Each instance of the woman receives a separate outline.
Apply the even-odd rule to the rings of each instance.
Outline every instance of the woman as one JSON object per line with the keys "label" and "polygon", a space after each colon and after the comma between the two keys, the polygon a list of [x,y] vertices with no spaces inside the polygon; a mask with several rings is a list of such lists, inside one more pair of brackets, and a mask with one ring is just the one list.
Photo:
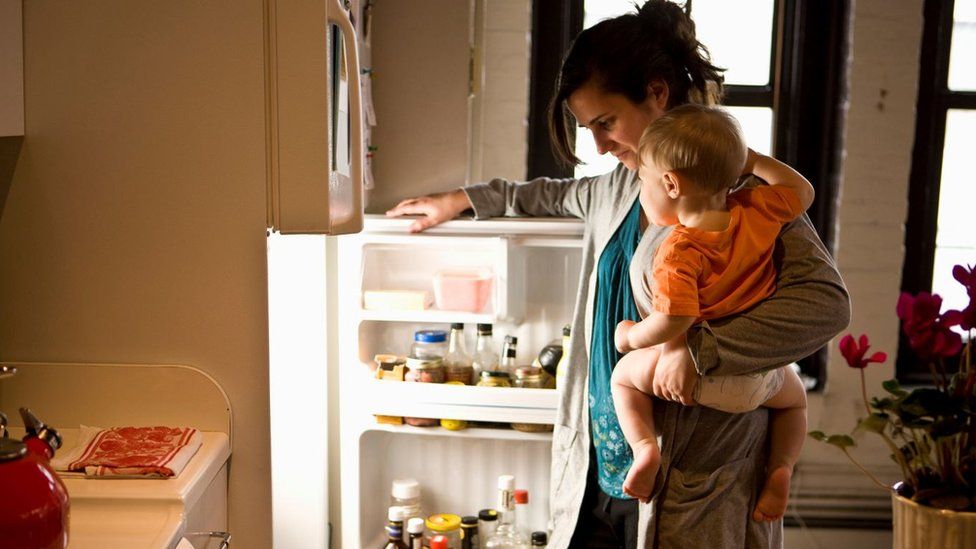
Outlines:
{"label": "woman", "polygon": [[580,33],[564,60],[550,114],[550,129],[556,150],[569,162],[578,163],[567,124],[571,120],[592,130],[600,154],[611,152],[621,163],[613,172],[597,177],[558,180],[542,178],[523,183],[496,180],[458,190],[400,202],[387,215],[422,214],[410,228],[415,232],[452,218],[471,207],[477,218],[505,215],[572,216],[585,220],[583,265],[570,346],[571,365],[562,388],[553,441],[550,498],[552,536],[549,547],[781,547],[783,524],[754,522],[749,518],[764,479],[768,420],[766,409],[735,415],[689,405],[695,380],[681,375],[678,366],[691,360],[699,374],[732,375],[768,370],[811,354],[848,325],[849,298],[833,263],[805,216],[785,227],[777,247],[779,275],[776,294],[747,313],[693,327],[684,342],[665,347],[655,375],[655,395],[664,401],[654,411],[663,458],[652,503],[639,506],[619,488],[632,459],[615,418],[609,387],[611,369],[620,357],[613,346],[613,330],[620,319],[636,320],[652,308],[641,274],[668,230],[643,221],[638,202],[637,143],[646,126],[671,107],[689,102],[713,103],[722,89],[720,71],[709,62],[707,51],[695,38],[694,24],[679,6],[663,0],[650,0],[636,12],[602,22]]}

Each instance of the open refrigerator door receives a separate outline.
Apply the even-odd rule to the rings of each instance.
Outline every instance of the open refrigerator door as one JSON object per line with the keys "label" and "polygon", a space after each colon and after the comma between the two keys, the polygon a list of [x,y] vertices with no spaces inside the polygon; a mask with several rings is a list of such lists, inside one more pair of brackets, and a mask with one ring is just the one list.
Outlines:
{"label": "open refrigerator door", "polygon": [[[541,349],[561,337],[563,325],[570,323],[579,283],[582,224],[572,219],[516,219],[477,221],[451,221],[420,234],[408,234],[409,220],[367,216],[363,233],[339,241],[339,381],[342,525],[342,547],[379,546],[383,543],[392,483],[397,479],[413,479],[420,483],[423,517],[438,514],[473,515],[496,504],[496,479],[501,475],[514,474],[518,488],[527,488],[532,497],[521,522],[530,531],[547,529],[550,477],[551,427],[556,421],[557,389],[396,382],[377,378],[375,355],[389,355],[392,364],[410,356],[417,331],[447,331],[452,323],[463,323],[467,350],[473,350],[474,325],[492,325],[492,344],[497,354],[506,335],[517,338],[519,352],[513,365],[529,365]],[[437,305],[449,305],[440,276],[466,270],[491,279],[491,288],[484,303],[474,300],[468,311],[442,310]],[[405,416],[411,424],[435,424],[423,427],[400,423]]]}

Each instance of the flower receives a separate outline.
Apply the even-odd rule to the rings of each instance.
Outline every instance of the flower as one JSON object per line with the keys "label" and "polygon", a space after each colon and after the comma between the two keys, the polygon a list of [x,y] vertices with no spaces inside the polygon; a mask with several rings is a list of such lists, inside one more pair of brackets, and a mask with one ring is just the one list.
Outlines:
{"label": "flower", "polygon": [[863,369],[870,363],[882,363],[888,358],[885,352],[876,352],[868,358],[863,358],[870,347],[868,339],[865,333],[861,335],[856,344],[853,336],[848,333],[840,342],[839,347],[842,354],[850,367],[854,368]]}
{"label": "flower", "polygon": [[939,295],[922,292],[916,296],[903,292],[900,297],[896,309],[898,317],[903,320],[903,332],[908,338],[910,347],[922,358],[927,360],[951,357],[957,354],[962,346],[961,337],[950,328],[959,323],[958,315],[940,316],[942,299]]}
{"label": "flower", "polygon": [[[901,294],[896,309],[911,348],[917,356],[928,364],[934,387],[920,387],[907,391],[895,379],[881,383],[887,396],[868,399],[864,370],[870,363],[883,363],[888,357],[881,351],[867,356],[870,347],[868,337],[862,334],[856,339],[849,333],[839,341],[839,350],[849,365],[859,371],[866,418],[860,418],[855,429],[872,432],[880,436],[890,451],[890,457],[899,465],[904,481],[895,489],[898,493],[924,505],[958,511],[976,511],[976,368],[972,344],[976,334],[976,266],[957,265],[953,270],[953,277],[966,288],[971,301],[965,309],[941,311],[942,297],[929,293]],[[820,431],[812,431],[809,436],[837,447],[860,469],[882,487],[890,489],[859,463],[851,453],[856,444],[852,436],[847,434],[827,435]],[[963,348],[962,337],[951,329],[957,325],[968,333],[965,351],[959,358],[959,370],[950,376],[944,364],[945,359],[956,357]]]}

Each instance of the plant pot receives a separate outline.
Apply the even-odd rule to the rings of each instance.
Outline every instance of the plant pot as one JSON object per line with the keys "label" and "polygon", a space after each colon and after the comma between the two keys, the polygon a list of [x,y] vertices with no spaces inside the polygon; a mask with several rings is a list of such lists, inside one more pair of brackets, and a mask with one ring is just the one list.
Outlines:
{"label": "plant pot", "polygon": [[893,549],[969,549],[976,548],[976,512],[958,512],[934,508],[922,505],[892,492],[893,530]]}

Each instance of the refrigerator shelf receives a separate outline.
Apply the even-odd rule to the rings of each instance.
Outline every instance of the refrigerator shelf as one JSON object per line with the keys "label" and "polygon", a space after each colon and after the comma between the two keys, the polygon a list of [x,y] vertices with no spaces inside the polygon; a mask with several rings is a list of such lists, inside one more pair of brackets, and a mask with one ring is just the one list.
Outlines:
{"label": "refrigerator shelf", "polygon": [[472,427],[457,431],[453,431],[439,427],[418,427],[407,425],[378,424],[365,428],[364,432],[373,431],[379,431],[423,436],[446,437],[465,439],[479,439],[525,441],[552,442],[552,432],[532,433],[518,431],[514,429]]}
{"label": "refrigerator shelf", "polygon": [[555,424],[558,399],[557,391],[549,389],[534,389],[461,386],[425,383],[394,382],[369,379],[366,393],[366,407],[371,414],[431,418],[446,418],[478,421]]}
{"label": "refrigerator shelf", "polygon": [[447,311],[436,309],[429,309],[422,311],[374,310],[361,310],[360,319],[366,321],[410,322],[415,323],[440,323],[447,324],[459,322],[467,324],[488,323],[493,323],[498,320],[494,314],[478,314],[466,312]]}

